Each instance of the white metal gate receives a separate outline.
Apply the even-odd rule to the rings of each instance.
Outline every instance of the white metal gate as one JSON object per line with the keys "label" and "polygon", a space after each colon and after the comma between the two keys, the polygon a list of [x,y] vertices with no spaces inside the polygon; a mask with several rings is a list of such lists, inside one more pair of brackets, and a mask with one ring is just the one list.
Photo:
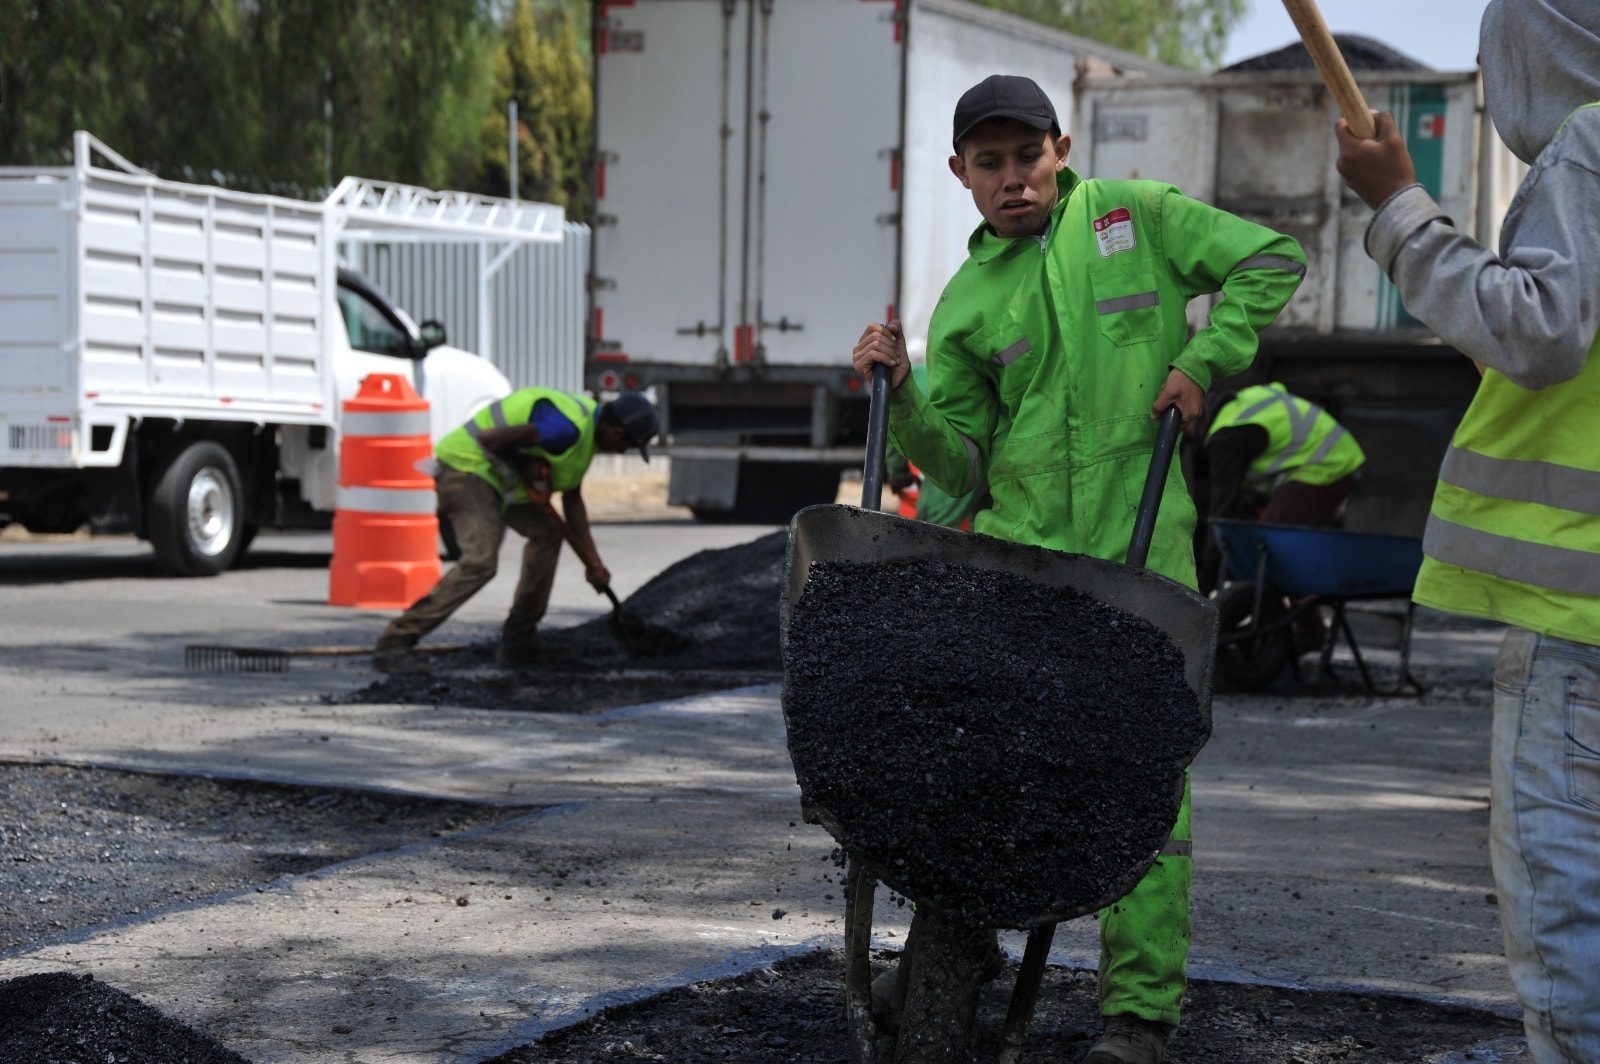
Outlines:
{"label": "white metal gate", "polygon": [[488,331],[480,328],[479,288],[480,248],[461,243],[363,243],[345,247],[346,259],[419,321],[433,318],[444,324],[451,344],[482,355],[505,373],[514,387],[541,386],[579,392],[583,386],[587,275],[589,266],[590,228],[580,223],[566,223],[562,243],[527,245],[515,251],[494,277]]}

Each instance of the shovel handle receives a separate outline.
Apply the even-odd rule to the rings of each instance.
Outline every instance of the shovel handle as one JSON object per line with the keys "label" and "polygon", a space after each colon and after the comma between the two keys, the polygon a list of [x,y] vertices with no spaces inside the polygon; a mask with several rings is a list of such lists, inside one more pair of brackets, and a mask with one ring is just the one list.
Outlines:
{"label": "shovel handle", "polygon": [[1315,0],[1282,0],[1308,52],[1328,89],[1338,104],[1344,117],[1358,139],[1375,140],[1376,132],[1370,109],[1320,11]]}
{"label": "shovel handle", "polygon": [[873,366],[868,427],[863,474],[862,509],[881,510],[887,430],[890,384],[890,367],[876,362]]}
{"label": "shovel handle", "polygon": [[1161,416],[1155,445],[1136,516],[1133,533],[1125,560],[1126,565],[1138,568],[1145,566],[1168,473],[1181,425],[1182,416],[1179,407],[1174,403]]}

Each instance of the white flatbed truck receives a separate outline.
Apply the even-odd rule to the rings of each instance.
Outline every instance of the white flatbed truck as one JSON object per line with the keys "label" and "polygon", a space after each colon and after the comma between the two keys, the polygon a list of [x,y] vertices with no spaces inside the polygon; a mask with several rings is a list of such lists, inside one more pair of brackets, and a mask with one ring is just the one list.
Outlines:
{"label": "white flatbed truck", "polygon": [[337,504],[339,407],[371,372],[405,375],[429,401],[435,439],[511,388],[505,376],[485,359],[449,346],[439,322],[417,323],[336,258],[339,241],[450,240],[488,243],[498,263],[524,242],[562,240],[562,208],[347,178],[322,202],[308,202],[164,180],[134,166],[84,132],[77,133],[71,167],[0,169],[0,518],[39,532],[72,531],[84,525],[133,532],[150,541],[163,567],[176,574],[207,575],[227,569],[258,527],[326,527]]}

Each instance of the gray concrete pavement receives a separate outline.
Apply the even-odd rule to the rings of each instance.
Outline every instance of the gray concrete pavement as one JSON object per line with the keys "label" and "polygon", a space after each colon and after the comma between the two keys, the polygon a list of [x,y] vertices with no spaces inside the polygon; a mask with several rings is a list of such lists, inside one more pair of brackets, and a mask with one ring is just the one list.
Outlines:
{"label": "gray concrete pavement", "polygon": [[[374,630],[380,618],[315,606],[324,573],[296,555],[316,552],[314,540],[267,541],[262,567],[199,582],[152,579],[127,545],[95,543],[29,551],[0,548],[0,585],[13,608],[0,620],[0,683],[7,692],[0,756],[385,788],[538,807],[541,811],[474,832],[67,936],[0,959],[0,977],[63,967],[92,971],[262,1061],[478,1061],[593,1009],[683,981],[755,966],[785,951],[837,940],[841,904],[827,836],[799,819],[775,688],[761,688],[586,716],[384,706],[325,706],[315,696],[368,680],[360,661],[342,660],[277,676],[185,674],[182,641],[337,643]],[[1229,697],[1216,701],[1214,738],[1195,766],[1195,974],[1319,987],[1357,987],[1511,1009],[1486,858],[1489,631],[1435,625],[1419,643],[1418,662],[1448,682],[1425,699]],[[601,546],[625,588],[693,548],[747,539],[758,530],[667,526],[602,526]],[[511,591],[508,574],[467,610],[443,640],[490,634]],[[599,611],[573,565],[564,566],[554,615],[576,620]],[[1056,958],[1091,965],[1097,951],[1090,920],[1062,927]],[[903,933],[904,910],[880,906],[880,929],[890,945]]]}

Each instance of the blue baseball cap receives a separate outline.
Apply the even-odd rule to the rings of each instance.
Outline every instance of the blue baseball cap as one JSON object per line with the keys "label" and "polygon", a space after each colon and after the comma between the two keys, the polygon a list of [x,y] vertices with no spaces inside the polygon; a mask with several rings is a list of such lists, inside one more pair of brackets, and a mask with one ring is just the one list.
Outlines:
{"label": "blue baseball cap", "polygon": [[653,405],[643,394],[636,392],[623,392],[614,399],[601,405],[601,413],[621,426],[627,439],[637,448],[642,458],[648,463],[649,458],[648,445],[659,430],[659,416]]}

